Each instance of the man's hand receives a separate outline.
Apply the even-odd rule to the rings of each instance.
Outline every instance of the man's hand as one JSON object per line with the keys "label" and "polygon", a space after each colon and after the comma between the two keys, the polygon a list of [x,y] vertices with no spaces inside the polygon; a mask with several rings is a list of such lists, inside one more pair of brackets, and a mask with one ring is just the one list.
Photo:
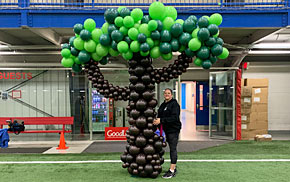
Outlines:
{"label": "man's hand", "polygon": [[154,120],[153,123],[155,125],[159,125],[160,123],[160,118],[158,118]]}

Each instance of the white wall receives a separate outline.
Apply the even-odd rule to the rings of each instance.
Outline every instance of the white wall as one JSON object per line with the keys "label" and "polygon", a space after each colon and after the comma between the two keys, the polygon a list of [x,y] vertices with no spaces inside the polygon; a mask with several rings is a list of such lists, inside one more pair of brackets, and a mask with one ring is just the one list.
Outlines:
{"label": "white wall", "polygon": [[290,67],[270,67],[272,66],[266,67],[260,67],[250,66],[248,70],[243,73],[243,78],[269,78],[269,93],[268,100],[269,98],[268,109],[268,114],[269,130],[290,130],[290,114],[289,110],[290,98]]}
{"label": "white wall", "polygon": [[186,83],[186,108],[185,110],[189,111],[194,112],[195,102],[195,83],[193,82],[189,82],[190,81],[186,82],[182,82],[182,83]]}

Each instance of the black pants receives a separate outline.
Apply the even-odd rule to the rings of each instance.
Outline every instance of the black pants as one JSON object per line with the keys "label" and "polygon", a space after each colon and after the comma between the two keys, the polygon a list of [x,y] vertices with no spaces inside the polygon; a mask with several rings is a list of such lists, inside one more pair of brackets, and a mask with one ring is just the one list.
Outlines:
{"label": "black pants", "polygon": [[179,136],[179,132],[175,132],[177,133],[165,133],[166,135],[166,140],[169,145],[170,150],[170,154],[171,164],[176,164],[177,162],[177,147]]}

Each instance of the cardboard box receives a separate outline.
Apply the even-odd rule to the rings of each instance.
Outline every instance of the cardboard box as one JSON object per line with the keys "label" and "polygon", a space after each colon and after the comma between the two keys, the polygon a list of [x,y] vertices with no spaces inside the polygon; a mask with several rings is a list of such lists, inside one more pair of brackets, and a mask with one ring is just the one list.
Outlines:
{"label": "cardboard box", "polygon": [[252,87],[244,86],[241,88],[241,95],[242,97],[246,96],[250,96],[251,98],[252,94]]}
{"label": "cardboard box", "polygon": [[253,105],[255,103],[268,103],[268,88],[252,88],[252,101]]}
{"label": "cardboard box", "polygon": [[252,113],[253,112],[268,112],[268,104],[266,103],[254,103],[256,104],[252,104],[250,109]]}
{"label": "cardboard box", "polygon": [[256,135],[254,138],[255,141],[272,141],[272,136],[268,134],[264,135]]}
{"label": "cardboard box", "polygon": [[268,133],[268,130],[251,130],[247,131],[242,131],[241,136],[243,141],[244,140],[255,139],[253,138],[257,135],[263,135]]}
{"label": "cardboard box", "polygon": [[258,87],[268,87],[269,83],[269,80],[267,78],[261,79],[255,79],[249,78],[245,78],[242,82],[243,85],[241,86],[245,86]]}
{"label": "cardboard box", "polygon": [[250,107],[252,103],[252,98],[247,96],[248,97],[242,97],[241,99],[241,103],[242,107]]}
{"label": "cardboard box", "polygon": [[255,122],[243,123],[242,122],[241,129],[244,130],[268,130],[268,121],[253,121]]}
{"label": "cardboard box", "polygon": [[241,117],[242,122],[245,123],[253,122],[258,121],[267,121],[268,119],[268,112],[252,112],[249,114],[242,114]]}

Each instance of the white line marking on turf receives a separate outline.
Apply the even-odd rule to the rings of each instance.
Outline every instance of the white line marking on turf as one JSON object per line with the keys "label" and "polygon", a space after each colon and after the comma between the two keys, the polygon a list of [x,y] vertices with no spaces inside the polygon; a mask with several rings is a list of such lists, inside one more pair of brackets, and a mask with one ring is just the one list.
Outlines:
{"label": "white line marking on turf", "polygon": [[[121,161],[119,160],[90,160],[86,161],[0,161],[0,164],[70,164],[89,163],[121,163]],[[290,159],[236,159],[234,160],[178,160],[178,162],[290,162]],[[165,162],[170,162],[170,160],[165,160]]]}

